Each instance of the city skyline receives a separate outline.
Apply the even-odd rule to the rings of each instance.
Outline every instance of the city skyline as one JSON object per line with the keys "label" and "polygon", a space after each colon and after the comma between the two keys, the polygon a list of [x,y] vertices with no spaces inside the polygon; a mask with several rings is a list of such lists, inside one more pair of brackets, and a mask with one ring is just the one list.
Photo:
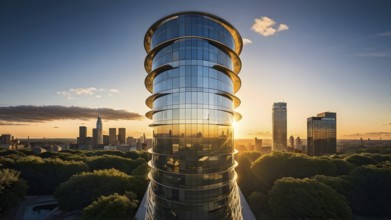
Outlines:
{"label": "city skyline", "polygon": [[[243,85],[237,95],[243,101],[238,110],[244,117],[236,126],[235,138],[271,138],[272,129],[270,104],[279,100],[288,103],[288,136],[306,138],[306,119],[319,112],[331,111],[338,113],[338,139],[391,139],[391,102],[389,98],[391,79],[389,72],[391,68],[391,25],[390,4],[386,1],[367,1],[353,2],[325,1],[319,2],[299,1],[300,7],[281,1],[249,1],[225,3],[200,1],[194,2],[161,1],[135,2],[118,1],[114,2],[37,1],[33,3],[1,2],[0,13],[3,17],[0,26],[4,31],[0,35],[0,72],[1,76],[0,99],[0,133],[10,133],[18,138],[51,137],[63,137],[72,138],[77,136],[79,126],[95,127],[96,117],[99,111],[106,127],[125,128],[129,136],[139,136],[145,132],[150,138],[153,131],[148,127],[149,121],[143,116],[148,110],[143,101],[148,95],[143,86],[145,72],[142,64],[144,59],[143,36],[152,23],[158,19],[174,12],[190,10],[205,11],[224,18],[232,23],[242,35],[245,45],[241,56],[243,67],[240,75]],[[42,106],[37,112],[45,113],[39,117],[30,117],[36,106]],[[148,8],[152,16],[147,16],[142,12]],[[98,110],[106,108],[106,113]],[[157,6],[150,8],[151,3]]]}

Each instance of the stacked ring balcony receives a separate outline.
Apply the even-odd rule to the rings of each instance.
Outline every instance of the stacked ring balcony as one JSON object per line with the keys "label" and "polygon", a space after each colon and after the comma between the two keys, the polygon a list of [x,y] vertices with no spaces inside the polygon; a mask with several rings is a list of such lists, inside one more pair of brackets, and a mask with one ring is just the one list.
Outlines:
{"label": "stacked ring balcony", "polygon": [[151,183],[146,219],[242,219],[241,215],[236,182],[236,174],[234,170],[237,164],[232,157],[236,153],[233,143],[233,133],[232,124],[235,119],[240,118],[240,114],[233,111],[241,102],[234,94],[239,89],[241,82],[237,75],[241,67],[241,63],[238,55],[241,51],[242,43],[240,36],[230,24],[220,18],[209,14],[197,12],[186,12],[172,15],[164,18],[155,23],[148,31],[145,38],[145,47],[148,54],[145,61],[145,68],[148,73],[145,83],[147,88],[153,94],[146,101],[148,106],[153,109],[145,115],[153,120],[152,124],[154,137],[153,147],[149,150],[153,157],[150,162],[151,170],[149,176]]}

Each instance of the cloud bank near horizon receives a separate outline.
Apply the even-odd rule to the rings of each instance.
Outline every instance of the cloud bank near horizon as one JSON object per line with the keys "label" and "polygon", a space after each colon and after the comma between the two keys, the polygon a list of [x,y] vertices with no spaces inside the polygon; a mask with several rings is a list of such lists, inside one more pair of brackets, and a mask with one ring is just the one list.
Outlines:
{"label": "cloud bank near horizon", "polygon": [[65,106],[55,105],[43,106],[23,105],[18,106],[14,106],[0,107],[0,125],[26,125],[18,123],[37,123],[58,120],[83,120],[96,119],[99,113],[103,120],[141,120],[145,117],[139,114],[140,113],[131,112],[124,110],[119,110],[108,108],[92,108],[73,106]]}
{"label": "cloud bank near horizon", "polygon": [[381,137],[379,136],[391,137],[391,132],[385,131],[380,131],[378,132],[372,132],[360,133],[356,133],[344,135],[344,136],[349,137],[349,136],[352,137],[365,136],[363,137],[372,136]]}

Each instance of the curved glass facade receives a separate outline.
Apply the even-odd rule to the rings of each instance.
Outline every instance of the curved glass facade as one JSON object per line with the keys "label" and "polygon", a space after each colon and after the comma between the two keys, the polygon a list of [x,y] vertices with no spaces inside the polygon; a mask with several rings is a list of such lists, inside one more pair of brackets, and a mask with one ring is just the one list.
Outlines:
{"label": "curved glass facade", "polygon": [[233,26],[224,20],[213,15],[200,12],[183,12],[168,16],[158,21],[147,31],[144,42],[148,54],[145,61],[145,68],[148,74],[145,80],[145,85],[152,94],[145,103],[152,109],[145,115],[153,121],[152,125],[154,138],[153,147],[149,150],[153,157],[149,163],[151,170],[149,177],[151,181],[151,186],[148,191],[148,195],[146,219],[242,219],[241,209],[235,171],[237,164],[234,160],[233,122],[241,118],[240,114],[233,111],[241,102],[234,94],[240,87],[241,83],[240,79],[237,75],[242,67],[239,57],[242,47],[242,40],[239,34]]}

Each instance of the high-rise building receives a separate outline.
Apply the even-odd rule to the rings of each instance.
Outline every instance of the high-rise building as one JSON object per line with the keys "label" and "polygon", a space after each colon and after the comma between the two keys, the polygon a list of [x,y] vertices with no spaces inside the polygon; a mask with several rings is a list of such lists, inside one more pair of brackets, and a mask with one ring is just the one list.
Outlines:
{"label": "high-rise building", "polygon": [[0,137],[0,144],[5,144],[3,145],[10,144],[11,144],[11,138],[12,140],[11,136],[12,138],[11,134],[2,134]]}
{"label": "high-rise building", "polygon": [[119,144],[124,144],[126,143],[125,139],[126,141],[126,128],[119,128],[118,131],[119,135],[118,133],[118,140]]}
{"label": "high-rise building", "polygon": [[86,138],[87,136],[87,127],[85,126],[80,126],[79,129],[79,137],[82,138]]}
{"label": "high-rise building", "polygon": [[262,150],[262,139],[259,139],[255,138],[255,145],[254,143],[255,147],[255,151],[257,151],[261,152]]}
{"label": "high-rise building", "polygon": [[113,146],[117,145],[117,141],[116,128],[109,128],[109,143],[112,147]]}
{"label": "high-rise building", "polygon": [[102,144],[103,144],[103,127],[100,115],[98,115],[98,118],[96,123],[97,135],[97,145]]}
{"label": "high-rise building", "polygon": [[96,149],[98,147],[99,143],[99,130],[97,128],[93,128],[92,135],[93,133],[92,142],[93,148]]}
{"label": "high-rise building", "polygon": [[295,149],[299,150],[303,150],[302,147],[302,143],[300,137],[297,137],[295,143]]}
{"label": "high-rise building", "polygon": [[148,192],[146,219],[242,219],[239,190],[236,183],[237,176],[235,170],[237,164],[234,160],[233,122],[240,119],[241,115],[233,110],[240,105],[240,101],[234,94],[240,89],[241,81],[238,75],[242,65],[239,56],[242,49],[242,39],[237,30],[225,20],[211,14],[199,12],[180,12],[163,18],[152,25],[145,35],[144,45],[148,54],[145,60],[145,68],[148,74],[145,80],[146,87],[152,94],[145,102],[152,110],[146,113],[147,117],[153,120],[152,124],[154,140],[152,148],[148,151],[153,155],[151,160],[150,185]]}
{"label": "high-rise building", "polygon": [[274,151],[286,151],[287,149],[287,104],[283,102],[278,102],[273,104],[272,113],[272,134],[273,138],[272,149]]}
{"label": "high-rise building", "polygon": [[289,139],[289,147],[293,149],[294,147],[294,140],[295,140],[293,136],[290,136]]}
{"label": "high-rise building", "polygon": [[133,137],[127,137],[127,144],[131,146],[133,146],[135,143],[135,141]]}
{"label": "high-rise building", "polygon": [[329,112],[318,113],[317,117],[311,117],[307,119],[307,154],[311,156],[316,156],[327,155],[336,153],[336,113]]}
{"label": "high-rise building", "polygon": [[79,129],[79,136],[77,140],[77,143],[80,145],[84,145],[86,144],[87,132],[87,127],[85,126],[80,126]]}
{"label": "high-rise building", "polygon": [[107,146],[107,145],[111,144],[110,143],[109,139],[110,141],[109,136],[110,135],[103,135],[103,145]]}

